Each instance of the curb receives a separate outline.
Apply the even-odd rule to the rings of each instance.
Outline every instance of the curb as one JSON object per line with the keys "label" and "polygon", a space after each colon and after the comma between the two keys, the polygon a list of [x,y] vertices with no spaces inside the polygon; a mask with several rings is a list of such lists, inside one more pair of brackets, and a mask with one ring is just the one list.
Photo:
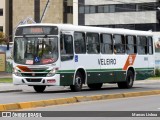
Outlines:
{"label": "curb", "polygon": [[120,98],[125,98],[132,97],[143,96],[152,95],[156,95],[160,94],[160,90],[153,90],[151,91],[132,92],[124,93],[112,94],[108,94],[110,95],[106,94],[101,95],[85,96],[78,96],[67,98],[61,98],[45,100],[34,101],[24,102],[16,103],[4,104],[0,104],[0,111],[18,110],[26,109],[30,108],[43,107],[54,105],[69,104],[81,102],[92,101],[100,100],[104,100]]}
{"label": "curb", "polygon": [[0,93],[4,93],[13,92],[22,92],[22,90],[20,89],[16,90],[0,90]]}

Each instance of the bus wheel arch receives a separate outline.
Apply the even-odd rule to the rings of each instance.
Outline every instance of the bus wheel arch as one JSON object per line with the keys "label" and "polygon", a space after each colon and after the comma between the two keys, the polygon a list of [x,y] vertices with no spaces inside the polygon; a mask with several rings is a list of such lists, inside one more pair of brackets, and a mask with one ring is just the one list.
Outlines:
{"label": "bus wheel arch", "polygon": [[133,67],[129,67],[126,73],[127,74],[129,70],[132,71],[134,77],[134,81],[136,76],[134,75],[136,75],[135,73],[135,69]]}
{"label": "bus wheel arch", "polygon": [[133,67],[131,67],[127,70],[126,77],[126,78],[124,82],[119,82],[117,83],[119,88],[132,88],[135,78],[135,71]]}
{"label": "bus wheel arch", "polygon": [[[82,83],[85,84],[86,82],[86,71],[82,68],[78,68],[75,73],[75,76],[77,72],[80,72],[82,76]],[[74,80],[73,83],[75,82]]]}
{"label": "bus wheel arch", "polygon": [[85,84],[86,74],[85,70],[81,68],[79,69],[77,69],[77,71],[75,73],[73,81],[73,85],[70,85],[71,91],[76,92],[81,91],[83,83],[84,84]]}

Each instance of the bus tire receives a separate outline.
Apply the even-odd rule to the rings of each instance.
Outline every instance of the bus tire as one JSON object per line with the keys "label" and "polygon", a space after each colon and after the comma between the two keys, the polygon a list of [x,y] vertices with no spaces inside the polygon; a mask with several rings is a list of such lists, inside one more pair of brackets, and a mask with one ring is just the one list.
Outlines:
{"label": "bus tire", "polygon": [[78,71],[75,76],[75,80],[74,85],[70,85],[70,87],[71,91],[76,92],[81,91],[83,83],[83,79],[82,74]]}
{"label": "bus tire", "polygon": [[124,82],[119,82],[117,83],[119,88],[123,88],[121,89],[125,88],[129,88],[127,89],[132,88],[134,81],[134,75],[132,71],[130,70],[128,70],[126,78],[126,81]]}
{"label": "bus tire", "polygon": [[88,84],[88,87],[91,89],[101,89],[101,88],[103,84],[104,83],[94,83],[92,84]]}
{"label": "bus tire", "polygon": [[38,93],[43,93],[46,87],[46,86],[39,85],[35,85],[34,87],[33,85],[34,90]]}

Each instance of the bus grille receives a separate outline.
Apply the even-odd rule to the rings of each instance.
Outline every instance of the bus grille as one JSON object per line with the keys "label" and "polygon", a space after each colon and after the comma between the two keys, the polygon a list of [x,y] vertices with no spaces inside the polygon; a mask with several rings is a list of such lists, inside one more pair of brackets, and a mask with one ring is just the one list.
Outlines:
{"label": "bus grille", "polygon": [[49,73],[21,73],[23,77],[47,77],[45,76]]}
{"label": "bus grille", "polygon": [[27,82],[41,82],[42,79],[33,79],[27,78],[27,80],[26,78]]}

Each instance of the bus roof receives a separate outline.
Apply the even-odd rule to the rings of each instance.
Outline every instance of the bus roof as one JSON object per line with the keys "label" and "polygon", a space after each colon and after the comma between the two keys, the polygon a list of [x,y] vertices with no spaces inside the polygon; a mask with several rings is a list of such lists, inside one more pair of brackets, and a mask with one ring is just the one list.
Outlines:
{"label": "bus roof", "polygon": [[77,31],[81,32],[79,31],[88,32],[94,32],[103,33],[118,34],[133,35],[142,35],[149,36],[153,36],[152,31],[148,31],[132,30],[120,28],[110,28],[100,27],[84,26],[80,26],[69,24],[58,24],[42,23],[37,23],[35,24],[30,24],[20,25],[17,27],[33,26],[56,26],[62,31]]}

